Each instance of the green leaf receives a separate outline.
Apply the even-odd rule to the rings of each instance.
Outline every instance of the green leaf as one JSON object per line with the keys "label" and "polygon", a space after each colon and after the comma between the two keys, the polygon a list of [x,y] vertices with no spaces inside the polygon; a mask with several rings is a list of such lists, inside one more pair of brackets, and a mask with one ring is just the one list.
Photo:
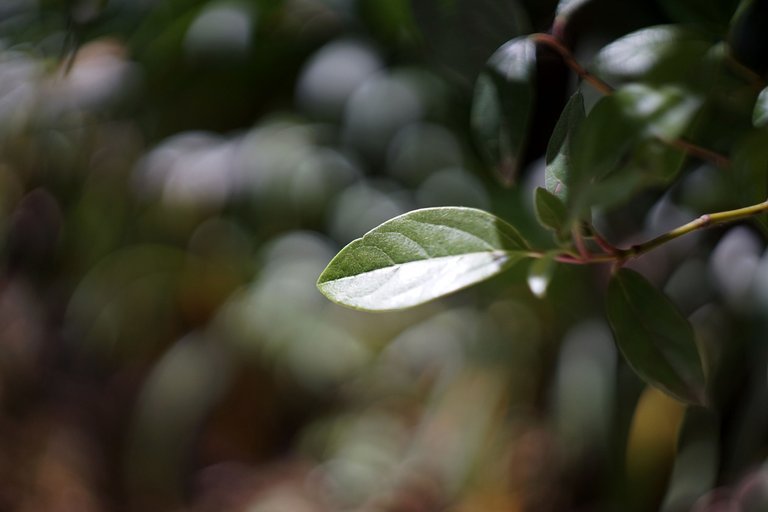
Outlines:
{"label": "green leaf", "polygon": [[566,206],[558,197],[543,188],[537,187],[535,194],[535,207],[537,219],[542,226],[550,229],[558,233],[562,233],[568,229],[568,218]]}
{"label": "green leaf", "polygon": [[660,4],[666,13],[675,20],[684,23],[709,24],[718,34],[727,26],[733,14],[735,8],[740,0],[660,0]]}
{"label": "green leaf", "polygon": [[567,198],[567,177],[570,171],[570,142],[573,135],[579,128],[585,117],[584,101],[581,92],[577,91],[573,94],[564,108],[551,136],[546,153],[545,186],[548,191],[562,199]]}
{"label": "green leaf", "polygon": [[318,288],[329,299],[340,304],[369,311],[382,311],[408,308],[456,291],[500,273],[525,256],[528,245],[514,227],[491,214],[477,209],[457,207],[442,207],[412,211],[388,221],[348,245],[331,261],[318,280]]}
{"label": "green leaf", "polygon": [[536,45],[529,37],[520,37],[510,41],[497,50],[487,63],[486,70],[477,80],[472,106],[471,119],[472,128],[480,150],[487,163],[494,168],[503,183],[510,184],[514,181],[522,161],[522,156],[528,137],[535,97],[534,86],[536,66]]}
{"label": "green leaf", "polygon": [[692,76],[692,69],[700,64],[712,43],[707,37],[691,29],[678,25],[661,25],[642,29],[624,36],[604,47],[593,60],[592,67],[595,73],[609,81],[638,81],[660,83],[667,83],[677,81],[689,81]]}
{"label": "green leaf", "polygon": [[627,269],[621,269],[612,277],[608,289],[606,306],[608,319],[618,346],[629,364],[642,379],[681,401],[703,405],[707,404],[705,376],[691,325],[679,312],[670,300],[639,274]]}
{"label": "green leaf", "polygon": [[[671,140],[682,134],[701,105],[700,98],[677,87],[665,86],[657,88],[639,84],[631,84],[600,100],[588,115],[575,137],[571,146],[571,168],[567,178],[569,214],[574,218],[584,215],[584,211],[594,204],[599,199],[591,189],[618,169],[619,165],[639,142],[656,139]],[[637,174],[637,176],[619,179],[633,183],[654,182],[655,170],[629,166],[625,168],[625,174]]]}
{"label": "green leaf", "polygon": [[768,72],[768,63],[764,57],[768,51],[768,3],[763,0],[742,0],[732,21],[727,38],[731,55],[739,62],[761,76]]}
{"label": "green leaf", "polygon": [[554,255],[549,254],[542,258],[533,261],[530,266],[527,281],[529,288],[534,295],[539,298],[544,298],[554,273],[556,267],[556,263],[554,259]]}
{"label": "green leaf", "polygon": [[768,87],[761,91],[757,99],[753,112],[753,116],[752,120],[755,127],[763,127],[768,125]]}

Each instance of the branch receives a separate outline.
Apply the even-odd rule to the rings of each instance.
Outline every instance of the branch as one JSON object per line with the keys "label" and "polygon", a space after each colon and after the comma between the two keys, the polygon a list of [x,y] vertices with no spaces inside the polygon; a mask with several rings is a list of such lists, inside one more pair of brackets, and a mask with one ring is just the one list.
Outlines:
{"label": "branch", "polygon": [[[748,207],[702,215],[696,219],[648,241],[633,246],[628,249],[621,249],[610,246],[611,250],[603,253],[582,253],[577,257],[570,253],[563,253],[555,257],[556,261],[574,264],[615,263],[620,265],[627,261],[638,257],[666,243],[695,231],[748,218],[760,214],[768,212],[768,200]],[[530,256],[539,258],[543,257],[545,253],[531,253]]]}
{"label": "branch", "polygon": [[591,73],[578,63],[569,48],[564,45],[561,40],[549,34],[537,33],[530,37],[536,42],[544,44],[559,53],[566,65],[579,75],[585,81],[591,84],[593,87],[604,95],[609,95],[614,92],[614,88],[595,75]]}
{"label": "branch", "polygon": [[692,221],[646,242],[636,245],[624,252],[625,259],[637,257],[652,250],[661,245],[687,234],[697,230],[735,221],[743,219],[763,213],[768,212],[768,200],[758,204],[738,209],[703,215]]}

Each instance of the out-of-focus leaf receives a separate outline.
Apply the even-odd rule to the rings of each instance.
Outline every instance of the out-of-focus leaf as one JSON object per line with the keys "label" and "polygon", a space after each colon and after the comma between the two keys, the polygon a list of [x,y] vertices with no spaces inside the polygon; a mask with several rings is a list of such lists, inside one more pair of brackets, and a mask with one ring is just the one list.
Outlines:
{"label": "out-of-focus leaf", "polygon": [[[496,0],[406,0],[410,7],[415,24],[419,31],[425,55],[439,66],[464,83],[471,84],[481,71],[484,61],[507,40],[516,36],[531,32],[531,24],[526,11],[516,2],[500,2]],[[365,0],[363,4],[376,5],[378,10],[384,9],[380,5],[388,5],[391,1]],[[402,26],[392,28],[403,32]]]}
{"label": "out-of-focus leaf", "polygon": [[768,60],[764,57],[768,51],[768,3],[763,0],[743,0],[739,6],[731,24],[728,36],[728,41],[733,57],[742,64],[760,75],[765,75],[768,71]]}
{"label": "out-of-focus leaf", "polygon": [[[698,98],[676,87],[668,86],[657,88],[639,84],[634,84],[618,89],[615,93],[600,100],[587,117],[573,141],[571,151],[571,169],[567,177],[569,214],[578,218],[597,198],[589,191],[592,185],[603,180],[617,168],[620,162],[637,142],[658,139],[672,140],[684,131],[702,103]],[[653,175],[642,168],[630,166],[623,170],[623,174],[639,174],[628,179],[633,182],[641,183]]]}
{"label": "out-of-focus leaf", "polygon": [[608,319],[619,347],[629,364],[642,379],[683,402],[707,405],[705,377],[691,325],[679,312],[668,298],[636,272],[622,268],[612,277],[608,290],[606,307]]}
{"label": "out-of-focus leaf", "polygon": [[768,88],[764,88],[760,93],[757,99],[753,112],[753,118],[752,118],[754,126],[761,127],[768,125]]}
{"label": "out-of-focus leaf", "polygon": [[585,111],[582,93],[578,90],[568,101],[554,129],[547,148],[546,155],[545,186],[547,190],[561,199],[567,198],[567,188],[566,183],[570,165],[570,143],[571,139],[585,118]]}
{"label": "out-of-focus leaf", "polygon": [[318,280],[318,289],[332,301],[354,308],[373,311],[395,310],[417,305],[458,290],[502,272],[525,255],[527,244],[514,227],[489,213],[471,208],[443,207],[412,211],[384,223],[348,245],[331,261]]}
{"label": "out-of-focus leaf", "polygon": [[539,298],[544,298],[548,287],[552,278],[556,267],[556,263],[553,255],[548,255],[544,257],[533,261],[529,269],[527,280],[528,287],[534,295]]}
{"label": "out-of-focus leaf", "polygon": [[678,25],[660,25],[639,30],[622,37],[604,47],[593,60],[594,73],[610,81],[616,80],[627,81],[639,80],[658,83],[674,81],[685,81],[691,78],[690,69],[700,63],[712,44],[705,36],[691,29]]}
{"label": "out-of-focus leaf", "polygon": [[[744,204],[753,204],[768,199],[768,143],[768,128],[763,128],[750,134],[735,148],[732,161],[732,175],[735,181],[738,196]],[[753,217],[763,230],[768,233],[768,219],[763,215]]]}
{"label": "out-of-focus leaf", "polygon": [[739,1],[740,0],[660,0],[661,7],[665,10],[668,15],[677,21],[684,23],[698,23],[711,25],[718,30],[727,26]]}
{"label": "out-of-focus leaf", "polygon": [[558,233],[561,233],[567,229],[568,217],[566,206],[558,197],[543,188],[539,187],[535,193],[535,206],[537,219],[541,225]]}
{"label": "out-of-focus leaf", "polygon": [[529,37],[520,37],[510,41],[497,50],[490,58],[485,71],[477,80],[472,107],[471,123],[479,148],[487,162],[496,170],[502,182],[508,184],[513,182],[521,164],[522,156],[528,136],[535,96],[534,88],[536,65],[536,45]]}

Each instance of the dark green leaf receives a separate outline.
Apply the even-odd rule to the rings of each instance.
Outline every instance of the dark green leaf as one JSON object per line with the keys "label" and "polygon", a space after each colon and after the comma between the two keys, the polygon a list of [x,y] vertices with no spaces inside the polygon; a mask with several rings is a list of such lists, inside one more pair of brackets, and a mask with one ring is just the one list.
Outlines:
{"label": "dark green leaf", "polygon": [[[615,93],[600,100],[590,112],[573,141],[571,147],[571,168],[567,177],[569,214],[573,217],[584,215],[584,210],[595,204],[594,185],[607,178],[630,153],[631,149],[640,142],[657,139],[672,140],[684,132],[701,103],[698,98],[676,87],[667,86],[656,88],[645,85],[634,84],[618,89]],[[639,174],[625,179],[631,183],[653,182],[654,171],[630,166],[623,173]]]}
{"label": "dark green leaf", "polygon": [[418,210],[402,215],[384,223],[348,245],[331,261],[318,280],[318,289],[334,302],[360,309],[374,311],[401,309],[417,305],[466,287],[502,272],[525,255],[528,245],[514,227],[489,213],[471,208],[445,207]]}
{"label": "dark green leaf", "polygon": [[763,127],[768,125],[768,88],[764,88],[760,93],[757,99],[753,112],[753,124],[757,127]]}
{"label": "dark green leaf", "polygon": [[548,145],[546,155],[545,186],[547,190],[563,200],[567,196],[566,182],[570,166],[570,140],[578,129],[585,118],[585,111],[582,93],[578,90],[568,101],[554,129]]}
{"label": "dark green leaf", "polygon": [[695,31],[678,25],[660,25],[639,30],[622,37],[603,48],[594,59],[593,66],[595,73],[609,81],[630,81],[657,82],[688,81],[692,76],[691,70],[700,63],[712,44],[706,37]]}
{"label": "dark green leaf", "polygon": [[480,150],[487,161],[497,172],[503,183],[508,184],[513,182],[521,164],[523,152],[527,141],[534,100],[534,90],[536,55],[536,44],[527,37],[520,37],[508,42],[496,51],[489,60],[485,72],[478,78],[474,95],[471,118],[472,127]]}
{"label": "dark green leaf", "polygon": [[554,259],[554,255],[551,254],[535,260],[530,265],[527,281],[529,288],[534,295],[539,298],[545,298],[547,289],[552,278],[556,267],[556,263]]}
{"label": "dark green leaf", "polygon": [[681,401],[703,405],[707,403],[705,378],[691,325],[679,312],[669,299],[639,274],[627,269],[621,269],[612,277],[608,290],[606,307],[608,319],[618,346],[629,364],[642,379]]}
{"label": "dark green leaf", "polygon": [[727,26],[733,14],[735,8],[740,0],[660,0],[660,4],[667,14],[675,20],[684,23],[698,23],[711,25],[718,33]]}
{"label": "dark green leaf", "polygon": [[768,3],[764,0],[743,0],[739,6],[731,24],[728,36],[728,41],[732,56],[739,62],[759,75],[765,75],[768,71],[768,62],[765,57],[768,50]]}
{"label": "dark green leaf", "polygon": [[543,188],[539,187],[535,193],[535,206],[537,219],[541,225],[558,233],[561,233],[568,229],[568,218],[566,206],[558,197]]}

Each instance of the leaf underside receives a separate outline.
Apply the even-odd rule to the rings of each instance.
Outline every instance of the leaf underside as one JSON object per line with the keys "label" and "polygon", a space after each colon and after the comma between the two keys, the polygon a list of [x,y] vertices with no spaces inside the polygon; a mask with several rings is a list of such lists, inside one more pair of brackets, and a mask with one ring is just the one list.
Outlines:
{"label": "leaf underside", "polygon": [[404,214],[384,223],[348,245],[331,261],[318,280],[318,289],[331,300],[343,305],[363,310],[376,311],[396,310],[414,306],[458,290],[502,272],[525,255],[527,244],[514,227],[489,213],[471,208],[445,207],[418,210]]}

